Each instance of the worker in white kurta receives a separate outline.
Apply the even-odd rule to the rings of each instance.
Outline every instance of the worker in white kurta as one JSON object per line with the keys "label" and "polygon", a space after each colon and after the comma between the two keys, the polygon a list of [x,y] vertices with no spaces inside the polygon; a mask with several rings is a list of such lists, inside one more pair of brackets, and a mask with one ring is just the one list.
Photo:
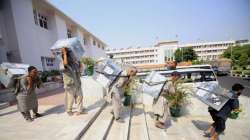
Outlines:
{"label": "worker in white kurta", "polygon": [[169,117],[170,117],[168,101],[167,100],[165,97],[166,95],[171,94],[175,94],[175,90],[174,85],[176,81],[180,78],[180,74],[176,71],[172,73],[172,79],[167,82],[164,86],[163,89],[159,95],[159,97],[155,99],[154,100],[153,106],[153,110],[155,117],[156,120],[155,125],[157,127],[163,129],[165,128],[165,124]]}
{"label": "worker in white kurta", "polygon": [[120,77],[119,78],[114,84],[111,88],[110,92],[109,93],[111,96],[112,107],[112,111],[116,121],[121,122],[123,122],[123,119],[120,117],[122,109],[122,98],[124,93],[123,89],[131,80],[136,74],[137,70],[134,68],[128,68],[128,69],[122,72]]}

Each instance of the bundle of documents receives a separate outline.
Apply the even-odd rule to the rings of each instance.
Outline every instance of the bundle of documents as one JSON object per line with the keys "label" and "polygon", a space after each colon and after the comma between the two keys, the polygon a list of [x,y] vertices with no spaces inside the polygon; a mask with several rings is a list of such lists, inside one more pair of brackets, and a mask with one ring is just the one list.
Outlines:
{"label": "bundle of documents", "polygon": [[93,76],[93,78],[97,81],[105,88],[110,88],[110,87],[112,83],[119,75],[122,71],[122,70],[121,66],[117,64],[111,60],[109,59],[105,59],[107,60],[103,60],[103,61],[98,63],[95,67],[96,67],[96,71]]}
{"label": "bundle of documents", "polygon": [[147,105],[152,105],[153,103],[153,99],[157,98],[159,95],[167,79],[166,77],[154,71],[150,73],[146,78],[142,86],[143,96],[143,103]]}
{"label": "bundle of documents", "polygon": [[61,48],[67,48],[69,51],[68,55],[69,55],[73,58],[79,61],[82,57],[85,51],[84,50],[82,46],[80,41],[75,37],[73,38],[69,38],[56,41],[56,42],[51,48],[52,53],[53,53],[60,62],[60,68],[61,70],[64,69],[62,58],[62,55]]}
{"label": "bundle of documents", "polygon": [[229,91],[223,88],[216,83],[203,83],[198,86],[196,92],[195,91],[195,96],[204,103],[218,111],[222,108],[232,95],[229,94]]}
{"label": "bundle of documents", "polygon": [[0,82],[7,88],[8,88],[12,87],[14,82],[14,78],[18,77],[27,73],[27,68],[28,70],[29,65],[25,64],[11,63],[2,63],[0,66]]}
{"label": "bundle of documents", "polygon": [[143,84],[142,89],[144,94],[146,94],[150,95],[155,98],[158,97],[163,86],[167,79],[166,77],[154,71],[150,73],[146,78]]}

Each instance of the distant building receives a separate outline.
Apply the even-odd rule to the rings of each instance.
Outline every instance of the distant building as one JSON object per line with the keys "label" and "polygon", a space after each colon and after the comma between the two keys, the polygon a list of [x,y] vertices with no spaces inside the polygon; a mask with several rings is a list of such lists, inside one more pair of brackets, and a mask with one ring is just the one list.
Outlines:
{"label": "distant building", "polygon": [[138,66],[148,64],[164,64],[166,60],[167,61],[171,61],[174,60],[174,52],[177,48],[178,42],[176,41],[172,41],[168,42],[161,42],[157,44],[153,47],[145,47],[129,48],[123,49],[125,48],[119,49],[112,49],[106,50],[106,54],[108,55],[112,55],[114,60],[125,63],[126,64],[132,64],[136,66]]}
{"label": "distant building", "polygon": [[246,40],[238,40],[236,41],[224,41],[212,42],[198,43],[178,44],[178,41],[170,41],[160,42],[155,45],[151,47],[139,47],[135,48],[129,47],[130,48],[112,49],[107,49],[106,52],[107,55],[112,55],[114,60],[125,63],[126,64],[131,64],[141,69],[149,69],[154,70],[165,69],[166,67],[166,62],[174,61],[175,60],[174,55],[175,52],[179,47],[180,49],[189,47],[193,48],[197,55],[199,60],[214,60],[218,59],[229,46],[240,45],[250,43]]}
{"label": "distant building", "polygon": [[56,69],[57,65],[56,61],[52,55],[50,51],[50,47],[59,39],[63,39],[73,37],[78,37],[86,51],[86,56],[90,56],[95,58],[106,57],[105,50],[106,44],[84,28],[51,4],[46,0],[1,0],[0,3],[0,63],[7,61],[10,62],[25,63],[36,66],[40,70],[45,70]]}
{"label": "distant building", "polygon": [[198,59],[201,60],[214,60],[218,59],[229,46],[233,46],[236,42],[237,41],[221,41],[217,42],[213,42],[197,43],[183,44],[179,45],[179,48],[192,47],[194,51],[195,51],[198,56]]}

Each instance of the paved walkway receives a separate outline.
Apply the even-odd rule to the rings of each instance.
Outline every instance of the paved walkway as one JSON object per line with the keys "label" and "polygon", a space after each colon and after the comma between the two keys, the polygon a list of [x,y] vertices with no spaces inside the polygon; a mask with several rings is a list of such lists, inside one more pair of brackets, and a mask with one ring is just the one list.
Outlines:
{"label": "paved walkway", "polygon": [[[196,99],[192,98],[189,105],[185,110],[183,116],[179,118],[173,118],[168,121],[168,129],[164,130],[159,129],[154,126],[154,121],[152,118],[151,106],[136,105],[132,108],[128,107],[124,108],[123,117],[125,121],[123,124],[115,122],[110,112],[110,106],[105,104],[103,100],[96,101],[91,97],[86,97],[85,107],[89,110],[87,115],[69,117],[64,111],[64,98],[63,89],[59,89],[39,98],[39,112],[43,113],[45,116],[37,119],[31,123],[27,123],[22,117],[20,113],[17,111],[16,106],[13,106],[0,110],[0,140],[46,140],[50,139],[57,140],[57,139],[64,140],[78,139],[87,140],[97,140],[101,139],[116,140],[156,140],[160,139],[177,140],[207,140],[202,135],[204,130],[207,128],[211,120],[207,111],[207,106]],[[220,136],[220,140],[236,140],[234,139],[246,140],[250,140],[250,98],[242,97],[240,100],[244,108],[244,110],[239,119],[233,120],[229,119],[227,123],[227,128],[224,134]]]}

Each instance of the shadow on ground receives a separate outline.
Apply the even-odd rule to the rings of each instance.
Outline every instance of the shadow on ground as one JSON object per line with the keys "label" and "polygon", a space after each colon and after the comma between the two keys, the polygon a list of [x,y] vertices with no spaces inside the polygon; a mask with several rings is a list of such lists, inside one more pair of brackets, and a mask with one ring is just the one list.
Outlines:
{"label": "shadow on ground", "polygon": [[54,107],[53,107],[43,112],[45,113],[42,114],[46,115],[53,114],[60,114],[65,112],[64,109],[64,105],[59,105]]}
{"label": "shadow on ground", "polygon": [[98,100],[100,101],[96,101],[96,102],[92,104],[87,107],[87,111],[93,110],[101,106],[101,104],[105,101],[101,100]]}
{"label": "shadow on ground", "polygon": [[205,121],[196,120],[192,120],[193,125],[198,129],[203,131],[207,130],[210,125],[210,123]]}
{"label": "shadow on ground", "polygon": [[54,89],[50,91],[37,94],[37,98],[39,99],[44,98],[50,96],[56,95],[59,94],[63,94],[64,92],[64,88],[63,87],[59,87],[59,88]]}
{"label": "shadow on ground", "polygon": [[11,114],[18,112],[19,112],[17,109],[15,110],[3,113],[0,114],[0,116],[3,116]]}
{"label": "shadow on ground", "polygon": [[133,116],[138,116],[143,113],[144,113],[144,109],[140,108],[138,108],[134,107],[132,113]]}

